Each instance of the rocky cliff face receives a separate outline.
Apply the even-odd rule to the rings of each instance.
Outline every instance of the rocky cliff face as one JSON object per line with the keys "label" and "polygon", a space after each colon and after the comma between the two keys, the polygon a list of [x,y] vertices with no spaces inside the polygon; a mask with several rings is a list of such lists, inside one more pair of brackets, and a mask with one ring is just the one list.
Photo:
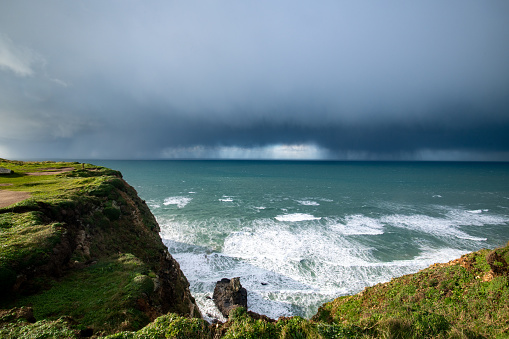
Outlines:
{"label": "rocky cliff face", "polygon": [[[75,169],[63,174],[56,175],[49,194],[32,193],[32,198],[0,210],[1,239],[3,251],[0,261],[1,294],[0,304],[2,308],[32,304],[36,318],[51,316],[72,316],[99,331],[113,332],[120,329],[137,329],[161,315],[170,312],[192,317],[202,317],[189,290],[189,283],[176,262],[163,244],[159,235],[159,226],[144,201],[139,198],[135,190],[123,180],[119,172],[97,167],[84,169],[75,164]],[[69,305],[62,304],[50,310],[44,299],[52,295],[63,300],[69,292],[63,287],[68,280],[84,290],[94,285],[97,292],[107,285],[113,286],[100,296],[86,300],[69,298]],[[100,303],[109,303],[108,297],[118,309],[114,314],[104,310],[104,317],[72,314],[73,308],[86,312],[103,312]],[[20,179],[20,169],[9,188],[21,189],[34,187],[34,181],[27,182]],[[106,322],[103,329],[100,322]],[[86,302],[90,306],[82,306]]]}

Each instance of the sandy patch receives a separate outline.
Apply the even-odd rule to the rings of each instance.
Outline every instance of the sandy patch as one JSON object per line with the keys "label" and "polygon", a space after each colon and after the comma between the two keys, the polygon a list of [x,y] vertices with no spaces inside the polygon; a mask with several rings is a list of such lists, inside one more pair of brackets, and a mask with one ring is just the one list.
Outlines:
{"label": "sandy patch", "polygon": [[75,169],[72,167],[67,167],[65,168],[47,168],[40,172],[28,172],[24,174],[29,175],[36,176],[49,175],[54,175],[69,172],[73,171]]}
{"label": "sandy patch", "polygon": [[14,184],[10,183],[0,183],[0,186],[11,186]]}
{"label": "sandy patch", "polygon": [[30,197],[30,193],[26,192],[14,191],[4,190],[0,190],[0,208],[6,207],[13,204],[24,200]]}

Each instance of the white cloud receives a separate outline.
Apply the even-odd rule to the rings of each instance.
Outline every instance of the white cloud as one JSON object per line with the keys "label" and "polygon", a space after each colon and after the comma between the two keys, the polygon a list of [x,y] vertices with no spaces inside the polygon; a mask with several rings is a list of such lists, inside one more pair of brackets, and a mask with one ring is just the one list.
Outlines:
{"label": "white cloud", "polygon": [[35,52],[27,48],[18,46],[12,42],[12,41],[6,34],[0,34],[0,69],[11,71],[17,75],[22,77],[34,75],[33,64],[44,59]]}
{"label": "white cloud", "polygon": [[210,158],[233,159],[256,159],[279,160],[318,160],[327,159],[328,152],[316,145],[308,144],[278,144],[259,147],[221,146],[217,147],[206,147],[202,146],[186,147],[176,147],[164,149],[161,153],[161,158]]}
{"label": "white cloud", "polygon": [[66,88],[69,87],[69,84],[62,80],[55,78],[51,78],[50,80],[55,83],[61,86]]}

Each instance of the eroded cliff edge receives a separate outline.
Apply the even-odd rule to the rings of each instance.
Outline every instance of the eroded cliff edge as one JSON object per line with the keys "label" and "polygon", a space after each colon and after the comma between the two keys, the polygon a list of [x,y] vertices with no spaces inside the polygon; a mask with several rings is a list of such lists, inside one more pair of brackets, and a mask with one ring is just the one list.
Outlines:
{"label": "eroded cliff edge", "polygon": [[189,284],[178,264],[172,257],[159,236],[159,226],[146,204],[139,198],[135,189],[123,180],[121,173],[106,168],[76,163],[33,163],[9,161],[0,159],[0,166],[11,169],[13,173],[0,176],[1,191],[25,192],[28,199],[0,209],[0,307],[4,309],[31,305],[36,319],[70,316],[77,326],[97,334],[112,333],[121,330],[138,330],[158,317],[169,312],[188,317],[202,317],[189,290]]}

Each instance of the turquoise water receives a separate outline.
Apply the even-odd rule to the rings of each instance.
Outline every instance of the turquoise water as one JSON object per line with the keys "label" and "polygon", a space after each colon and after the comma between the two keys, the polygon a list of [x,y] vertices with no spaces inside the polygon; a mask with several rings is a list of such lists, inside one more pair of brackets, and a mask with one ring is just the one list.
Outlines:
{"label": "turquoise water", "polygon": [[296,315],[311,317],[322,303],[341,295],[357,293],[365,287],[389,280],[393,277],[415,272],[436,262],[446,262],[470,251],[504,245],[509,239],[509,163],[325,162],[251,161],[95,161],[94,163],[119,170],[147,203],[161,226],[161,237],[181,266],[191,285],[191,290],[206,317],[221,318],[209,298],[217,280],[239,276],[243,285],[249,291],[248,300],[250,310],[273,317]]}

